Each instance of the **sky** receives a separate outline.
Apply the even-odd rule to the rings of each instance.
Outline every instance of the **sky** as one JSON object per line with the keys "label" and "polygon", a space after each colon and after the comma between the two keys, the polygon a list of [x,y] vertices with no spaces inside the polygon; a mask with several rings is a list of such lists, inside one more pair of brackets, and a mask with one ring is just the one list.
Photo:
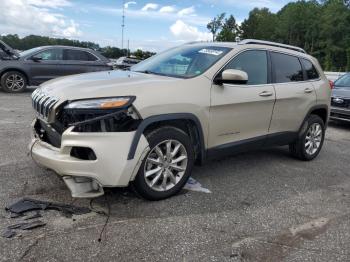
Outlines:
{"label": "sky", "polygon": [[[158,52],[170,47],[178,45],[184,42],[195,41],[208,41],[213,38],[205,26],[214,17],[223,12],[233,15],[240,24],[254,7],[268,7],[272,12],[276,12],[290,1],[286,0],[196,0],[180,0],[176,1],[160,0],[125,0],[125,19],[124,48],[130,40],[130,50],[139,49]],[[122,45],[121,29],[123,4],[123,0],[0,0],[0,34],[17,34],[22,37],[31,34],[59,37],[95,42],[103,46],[109,45],[118,47]]]}

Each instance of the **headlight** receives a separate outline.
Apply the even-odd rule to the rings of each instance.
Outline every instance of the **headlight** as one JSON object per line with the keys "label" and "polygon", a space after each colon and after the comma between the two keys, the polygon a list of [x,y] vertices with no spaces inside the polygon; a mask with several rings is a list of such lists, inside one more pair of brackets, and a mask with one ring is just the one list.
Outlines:
{"label": "headlight", "polygon": [[90,99],[84,100],[74,101],[70,103],[63,108],[68,109],[106,109],[108,110],[121,108],[125,108],[132,104],[132,103],[135,99],[135,97],[112,97],[110,98]]}

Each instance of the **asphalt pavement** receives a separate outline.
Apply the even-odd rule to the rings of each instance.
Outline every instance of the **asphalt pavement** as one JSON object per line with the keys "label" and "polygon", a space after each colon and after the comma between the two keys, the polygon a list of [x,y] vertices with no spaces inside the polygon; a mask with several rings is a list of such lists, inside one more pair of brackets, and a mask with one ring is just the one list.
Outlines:
{"label": "asphalt pavement", "polygon": [[[242,154],[216,161],[212,161],[200,167],[195,167],[193,177],[212,193],[204,193],[185,190],[175,197],[159,202],[149,202],[138,198],[127,189],[116,189],[90,203],[87,199],[72,199],[64,183],[51,171],[39,167],[31,160],[27,147],[30,140],[30,123],[34,117],[29,92],[13,95],[0,92],[0,231],[4,231],[7,226],[20,222],[23,218],[11,218],[4,208],[8,205],[25,197],[86,207],[91,206],[96,211],[89,214],[67,218],[57,211],[42,211],[42,219],[47,226],[27,231],[18,231],[16,236],[10,239],[0,237],[0,261],[328,261],[350,261],[350,125],[330,123],[324,147],[318,158],[311,162],[301,162],[290,157],[287,146]],[[100,234],[108,218],[99,211],[107,211],[110,206],[109,220],[99,242]]]}

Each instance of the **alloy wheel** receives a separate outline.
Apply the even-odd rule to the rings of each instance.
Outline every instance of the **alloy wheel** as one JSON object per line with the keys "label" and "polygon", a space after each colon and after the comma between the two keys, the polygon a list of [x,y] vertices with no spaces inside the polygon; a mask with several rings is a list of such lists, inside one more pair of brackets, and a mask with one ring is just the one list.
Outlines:
{"label": "alloy wheel", "polygon": [[309,128],[306,135],[305,142],[305,149],[307,153],[307,154],[311,155],[315,154],[318,150],[321,144],[323,135],[323,130],[320,124],[318,123],[313,123]]}
{"label": "alloy wheel", "polygon": [[5,82],[7,88],[12,91],[17,91],[21,90],[24,86],[25,85],[25,81],[21,75],[16,74],[12,74],[8,76]]}
{"label": "alloy wheel", "polygon": [[188,162],[188,155],[184,145],[176,140],[167,140],[160,143],[153,148],[148,155],[145,163],[144,170],[144,174],[147,185],[151,188],[156,191],[167,191],[171,189],[176,185],[177,185],[184,175],[186,171]]}

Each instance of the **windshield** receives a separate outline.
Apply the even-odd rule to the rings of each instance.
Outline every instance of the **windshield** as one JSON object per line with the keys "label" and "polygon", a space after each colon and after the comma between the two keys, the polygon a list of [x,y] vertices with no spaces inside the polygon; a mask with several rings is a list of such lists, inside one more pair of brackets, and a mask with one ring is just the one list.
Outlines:
{"label": "windshield", "polygon": [[347,89],[349,89],[350,91],[350,74],[347,74],[343,76],[336,81],[335,84],[336,87],[341,87]]}
{"label": "windshield", "polygon": [[203,73],[218,61],[229,52],[232,48],[213,46],[203,45],[197,46],[182,46],[175,48],[169,50],[152,57],[132,67],[131,66],[131,71],[175,77],[185,78],[189,78],[197,76]]}
{"label": "windshield", "polygon": [[35,52],[40,50],[42,48],[40,47],[35,47],[37,48],[33,48],[22,52],[20,52],[20,56],[23,57]]}

